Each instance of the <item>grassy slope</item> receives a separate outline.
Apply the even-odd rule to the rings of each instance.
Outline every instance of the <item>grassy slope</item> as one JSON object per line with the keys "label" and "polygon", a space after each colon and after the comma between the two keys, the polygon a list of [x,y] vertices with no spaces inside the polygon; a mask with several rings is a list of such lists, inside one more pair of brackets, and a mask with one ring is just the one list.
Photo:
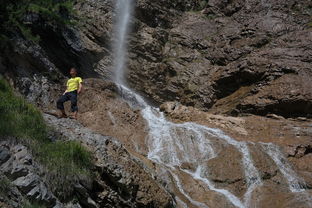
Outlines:
{"label": "grassy slope", "polygon": [[90,171],[91,163],[91,154],[77,142],[62,142],[64,141],[51,142],[48,138],[48,133],[49,129],[44,122],[42,115],[35,107],[19,97],[15,96],[12,90],[5,80],[0,77],[0,137],[15,137],[30,148],[36,160],[41,163],[45,170],[47,181],[54,193],[60,198],[65,199],[70,196],[73,189],[73,184],[81,178],[89,178],[91,173]]}

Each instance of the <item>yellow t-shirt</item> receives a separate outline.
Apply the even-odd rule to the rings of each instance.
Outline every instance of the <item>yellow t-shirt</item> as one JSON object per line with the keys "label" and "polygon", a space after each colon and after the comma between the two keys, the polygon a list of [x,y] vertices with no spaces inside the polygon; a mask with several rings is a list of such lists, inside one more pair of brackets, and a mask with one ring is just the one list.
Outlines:
{"label": "yellow t-shirt", "polygon": [[82,79],[79,77],[74,77],[76,78],[72,78],[67,81],[67,92],[71,92],[77,90],[78,90],[80,82],[81,83],[82,83]]}

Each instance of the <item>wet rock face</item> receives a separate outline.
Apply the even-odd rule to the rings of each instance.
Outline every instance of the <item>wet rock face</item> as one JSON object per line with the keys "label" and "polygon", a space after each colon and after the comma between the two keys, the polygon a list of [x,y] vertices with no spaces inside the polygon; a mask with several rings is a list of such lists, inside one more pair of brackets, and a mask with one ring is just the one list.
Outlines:
{"label": "wet rock face", "polygon": [[[311,50],[308,46],[312,41],[311,29],[307,25],[310,20],[311,13],[310,8],[312,2],[306,1],[299,3],[292,1],[209,1],[204,10],[196,12],[192,11],[186,12],[182,8],[161,4],[155,7],[162,17],[172,24],[164,26],[145,22],[138,16],[140,23],[131,44],[131,56],[129,74],[129,82],[136,89],[143,92],[152,99],[161,103],[170,100],[178,100],[184,104],[208,110],[212,107],[214,112],[235,114],[245,112],[263,115],[270,112],[287,116],[293,116],[311,114]],[[144,9],[148,10],[150,7],[140,1],[139,9],[145,5]],[[239,91],[242,86],[249,86],[244,92]]]}
{"label": "wet rock face", "polygon": [[[244,202],[244,207],[291,207],[293,206],[306,207],[312,206],[309,201],[311,192],[311,170],[308,166],[311,160],[311,120],[303,120],[286,119],[280,116],[275,116],[271,115],[271,118],[257,116],[231,117],[211,114],[207,112],[200,111],[192,107],[187,107],[177,103],[166,103],[161,106],[161,110],[166,114],[168,118],[177,123],[183,123],[190,121],[210,127],[215,127],[221,129],[237,141],[243,141],[248,147],[254,166],[258,171],[258,176],[261,181],[260,185],[253,190],[250,200]],[[211,180],[217,188],[223,188],[228,190],[236,196],[246,199],[246,190],[248,190],[248,171],[244,170],[244,162],[238,160],[242,159],[240,152],[237,151],[237,147],[223,143],[222,139],[218,138],[213,140],[207,136],[213,143],[217,156],[207,161],[205,170],[201,175]],[[208,191],[199,186],[196,195],[188,185],[190,183],[196,188],[199,184],[195,182],[187,182],[187,180],[183,180],[183,186],[185,191],[195,200],[211,205],[210,202],[198,197],[198,192],[208,194],[210,199],[215,197]],[[302,191],[290,193],[288,191],[295,187],[291,185],[291,180],[297,180],[299,187],[302,186],[306,191]],[[180,166],[184,170],[193,170],[193,164],[187,164]],[[285,175],[285,171],[290,171],[291,175]],[[213,201],[212,207],[219,207],[217,205]],[[186,177],[180,175],[180,179]]]}

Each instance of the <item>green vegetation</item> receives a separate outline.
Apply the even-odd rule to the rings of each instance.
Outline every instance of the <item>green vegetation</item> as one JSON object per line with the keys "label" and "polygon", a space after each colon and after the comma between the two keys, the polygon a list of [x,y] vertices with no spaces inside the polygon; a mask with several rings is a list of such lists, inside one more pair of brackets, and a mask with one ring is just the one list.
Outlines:
{"label": "green vegetation", "polygon": [[217,16],[213,14],[208,14],[210,15],[206,15],[206,18],[210,20],[216,19],[217,17]]}
{"label": "green vegetation", "polygon": [[0,180],[0,196],[2,196],[7,193],[10,189],[11,185],[11,182],[5,177],[1,177]]}
{"label": "green vegetation", "polygon": [[200,11],[201,10],[205,8],[206,8],[207,4],[208,4],[208,0],[202,0],[201,2],[200,0],[199,7]]}
{"label": "green vegetation", "polygon": [[82,178],[89,178],[91,174],[90,170],[91,166],[91,154],[80,144],[73,141],[67,142],[61,141],[51,142],[48,138],[48,132],[52,130],[45,125],[42,115],[35,107],[19,97],[15,96],[12,90],[6,81],[0,77],[0,136],[9,136],[17,138],[31,149],[37,161],[39,161],[44,167],[46,169],[48,181],[52,189],[57,196],[64,199],[70,195],[73,187],[72,186],[76,181]]}
{"label": "green vegetation", "polygon": [[34,41],[38,41],[40,37],[32,32],[32,23],[31,19],[35,16],[39,18],[44,21],[44,24],[70,24],[74,23],[72,16],[74,15],[73,0],[14,0],[0,0],[0,27],[1,35],[8,36],[12,32],[19,31],[26,38]]}
{"label": "green vegetation", "polygon": [[29,202],[27,200],[27,203],[26,201],[22,207],[25,208],[45,208],[45,206],[42,206],[38,204]]}
{"label": "green vegetation", "polygon": [[208,0],[196,0],[196,7],[191,10],[191,12],[198,13],[200,13],[200,11],[206,8],[208,3]]}
{"label": "green vegetation", "polygon": [[8,135],[18,137],[24,137],[31,138],[35,140],[43,142],[46,137],[47,133],[47,128],[44,123],[43,119],[39,111],[36,110],[35,107],[27,103],[22,99],[18,97],[14,96],[13,92],[5,80],[0,78],[0,131],[1,136]]}

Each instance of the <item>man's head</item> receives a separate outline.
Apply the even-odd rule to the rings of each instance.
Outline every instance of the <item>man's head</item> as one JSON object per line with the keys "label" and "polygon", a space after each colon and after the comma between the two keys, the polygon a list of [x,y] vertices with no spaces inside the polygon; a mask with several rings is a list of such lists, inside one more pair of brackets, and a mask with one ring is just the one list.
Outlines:
{"label": "man's head", "polygon": [[76,77],[77,75],[77,69],[76,68],[72,68],[71,67],[70,72],[71,77]]}

